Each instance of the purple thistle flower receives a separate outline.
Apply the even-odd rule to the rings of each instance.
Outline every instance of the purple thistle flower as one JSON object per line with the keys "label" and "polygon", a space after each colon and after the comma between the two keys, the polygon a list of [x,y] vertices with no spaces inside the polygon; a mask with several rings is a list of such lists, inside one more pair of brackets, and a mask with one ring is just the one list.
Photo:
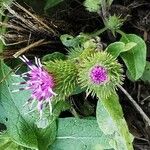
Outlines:
{"label": "purple thistle flower", "polygon": [[22,61],[26,63],[30,69],[31,70],[27,72],[22,74],[21,77],[26,77],[28,81],[19,83],[14,83],[14,85],[19,85],[26,84],[26,86],[25,88],[21,88],[17,90],[12,91],[15,92],[17,92],[21,90],[31,90],[32,93],[30,99],[27,101],[33,101],[33,104],[36,100],[38,102],[37,107],[37,108],[40,113],[40,119],[42,116],[42,111],[44,102],[49,103],[50,109],[50,113],[52,113],[52,111],[51,100],[53,96],[56,96],[56,93],[53,92],[54,84],[55,86],[54,81],[52,75],[51,75],[46,71],[44,69],[41,63],[39,58],[35,57],[35,65],[33,65],[24,55],[21,57],[19,57]]}
{"label": "purple thistle flower", "polygon": [[108,80],[108,75],[107,70],[103,67],[99,65],[97,65],[93,67],[92,68],[90,71],[90,78],[93,83],[98,85],[106,83]]}

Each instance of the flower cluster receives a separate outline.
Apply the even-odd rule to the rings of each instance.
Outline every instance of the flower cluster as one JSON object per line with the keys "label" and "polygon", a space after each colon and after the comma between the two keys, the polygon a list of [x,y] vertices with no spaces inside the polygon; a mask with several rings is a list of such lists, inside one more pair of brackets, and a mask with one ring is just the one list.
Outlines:
{"label": "flower cluster", "polygon": [[25,76],[28,80],[25,82],[17,83],[17,85],[25,84],[26,86],[25,88],[21,88],[18,90],[13,91],[16,92],[22,90],[30,90],[31,94],[30,101],[38,101],[37,107],[40,113],[40,119],[42,116],[43,105],[48,103],[50,107],[50,113],[52,113],[52,107],[51,102],[54,97],[58,100],[64,100],[72,94],[76,89],[79,86],[86,88],[88,93],[90,92],[93,96],[96,95],[102,97],[100,98],[105,98],[111,94],[115,90],[118,85],[122,83],[123,78],[122,73],[123,71],[121,65],[115,60],[113,56],[105,52],[96,52],[87,57],[84,57],[76,63],[72,60],[56,60],[45,62],[45,65],[43,66],[38,58],[35,57],[35,64],[32,64],[25,56],[19,57],[30,69],[28,72],[22,74],[21,77]]}

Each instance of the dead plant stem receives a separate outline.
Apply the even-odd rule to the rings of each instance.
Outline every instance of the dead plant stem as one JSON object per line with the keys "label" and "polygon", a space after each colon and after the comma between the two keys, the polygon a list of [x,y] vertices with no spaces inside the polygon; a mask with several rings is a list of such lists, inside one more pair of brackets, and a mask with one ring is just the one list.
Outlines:
{"label": "dead plant stem", "polygon": [[150,125],[150,119],[145,113],[142,109],[138,104],[131,96],[121,85],[117,86],[120,88],[123,93],[127,96],[130,101],[138,111],[146,122],[149,127]]}

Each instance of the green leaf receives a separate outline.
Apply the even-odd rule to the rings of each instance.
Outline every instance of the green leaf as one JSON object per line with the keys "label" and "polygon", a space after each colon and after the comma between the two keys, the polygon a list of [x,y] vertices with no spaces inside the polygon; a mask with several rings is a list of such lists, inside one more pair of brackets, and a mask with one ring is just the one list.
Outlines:
{"label": "green leaf", "polygon": [[15,143],[8,137],[4,135],[0,135],[0,150],[30,150],[32,149],[28,149],[19,145]]}
{"label": "green leaf", "polygon": [[53,52],[55,53],[45,55],[42,59],[42,62],[45,62],[57,60],[65,60],[66,58],[66,57],[63,53],[57,52]]}
{"label": "green leaf", "polygon": [[[37,144],[37,139],[35,134],[34,131],[31,126],[27,122],[21,113],[21,111],[20,113],[22,107],[20,107],[20,111],[18,106],[23,106],[22,101],[24,101],[29,94],[26,92],[22,94],[20,94],[12,95],[11,90],[10,92],[10,87],[12,83],[13,82],[11,77],[10,77],[6,79],[8,80],[3,81],[0,85],[1,98],[0,100],[3,107],[5,111],[7,117],[7,121],[4,120],[5,123],[7,127],[7,131],[10,137],[15,141],[20,144],[24,146],[28,146],[32,148],[37,148],[38,142]],[[8,67],[1,62],[0,65],[0,75],[1,79],[7,75],[9,71],[10,71]],[[21,100],[20,98],[21,96]],[[18,80],[17,81],[18,83]]]}
{"label": "green leaf", "polygon": [[44,10],[47,10],[55,6],[64,1],[65,0],[47,0],[46,3],[45,8],[44,6]]}
{"label": "green leaf", "polygon": [[121,38],[121,42],[124,42],[126,44],[130,42],[133,42],[137,44],[136,46],[135,46],[131,49],[130,50],[123,53],[121,53],[121,56],[126,65],[132,79],[133,78],[135,80],[139,79],[142,75],[143,74],[146,63],[146,45],[143,39],[136,35],[132,34],[127,34]]}
{"label": "green leaf", "polygon": [[115,42],[111,44],[107,47],[106,51],[116,58],[117,58],[124,49],[125,47],[125,43],[121,42]]}
{"label": "green leaf", "polygon": [[130,42],[126,44],[124,50],[123,49],[124,52],[127,51],[131,50],[133,48],[138,44],[134,42]]}
{"label": "green leaf", "polygon": [[61,34],[60,39],[64,46],[65,45],[67,47],[76,47],[78,44],[79,43],[77,39],[70,35],[66,34],[63,35],[62,36]]}
{"label": "green leaf", "polygon": [[101,130],[107,135],[112,135],[112,140],[110,141],[114,149],[115,148],[117,150],[133,150],[133,148],[132,144],[133,138],[131,134],[129,132],[125,119],[124,120],[122,109],[119,103],[119,101],[118,97],[116,93],[114,93],[106,99],[99,99],[97,106],[96,112],[96,116],[98,124]]}
{"label": "green leaf", "polygon": [[108,46],[106,49],[106,51],[112,55],[116,58],[120,55],[120,53],[131,50],[131,49],[137,45],[135,42],[130,42],[126,44],[122,42],[115,42],[113,43],[112,43],[109,45]]}
{"label": "green leaf", "polygon": [[88,35],[81,33],[81,34],[75,37],[71,36],[72,35],[65,34],[60,36],[60,39],[64,46],[65,45],[67,47],[77,48],[82,46],[82,47],[86,46],[84,45],[86,41],[90,40],[90,39],[89,35]]}
{"label": "green leaf", "polygon": [[90,119],[86,119],[68,118],[60,118],[58,121],[58,131],[55,143],[51,146],[50,145],[49,150],[102,150],[112,148],[109,144],[110,137],[103,134],[104,133],[100,130],[96,121],[94,118]]}
{"label": "green leaf", "polygon": [[28,91],[23,91],[15,94],[10,91],[16,89],[16,87],[12,86],[12,83],[16,83],[24,81],[23,79],[10,76],[11,75],[7,76],[10,70],[11,71],[1,60],[0,65],[0,80],[4,78],[4,77],[8,76],[7,77],[0,85],[0,102],[5,111],[5,116],[6,114],[7,119],[3,120],[7,128],[7,132],[10,138],[15,142],[20,145],[30,148],[42,150],[44,149],[46,150],[49,144],[50,144],[55,140],[56,132],[56,121],[54,120],[50,120],[49,123],[48,127],[44,129],[39,129],[35,124],[37,118],[36,117],[37,114],[35,113],[30,114],[29,112],[27,115],[27,111],[26,111],[23,106],[26,102],[30,96],[30,92]]}
{"label": "green leaf", "polygon": [[[0,123],[4,124],[5,123],[6,115],[5,111],[1,103],[0,104]],[[1,95],[0,97],[0,102],[1,100]]]}
{"label": "green leaf", "polygon": [[146,63],[145,70],[141,78],[141,80],[143,80],[145,82],[150,82],[150,62],[147,61]]}

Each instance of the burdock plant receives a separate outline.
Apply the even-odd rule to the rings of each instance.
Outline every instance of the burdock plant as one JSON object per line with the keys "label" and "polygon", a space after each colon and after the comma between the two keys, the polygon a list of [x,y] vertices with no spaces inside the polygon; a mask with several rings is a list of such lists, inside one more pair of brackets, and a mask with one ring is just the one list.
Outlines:
{"label": "burdock plant", "polygon": [[[20,78],[19,80],[12,77],[7,77],[11,72],[7,65],[0,61],[1,68],[0,75],[3,78],[0,80],[1,96],[1,104],[4,109],[4,116],[0,116],[0,120],[6,125],[8,133],[11,139],[23,146],[33,149],[46,150],[56,139],[66,141],[62,139],[80,139],[81,134],[76,136],[72,135],[74,128],[79,129],[81,124],[73,124],[72,128],[69,124],[73,123],[65,118],[63,122],[59,121],[57,126],[56,122],[61,112],[68,109],[75,116],[79,117],[78,112],[82,111],[85,112],[86,116],[96,114],[97,122],[100,129],[107,136],[112,138],[107,140],[111,147],[102,147],[102,149],[132,149],[132,140],[125,121],[123,117],[123,113],[119,103],[119,98],[116,93],[117,86],[121,89],[138,109],[144,114],[138,105],[134,101],[130,95],[125,91],[121,85],[124,79],[122,66],[117,60],[118,55],[123,59],[130,75],[136,80],[141,77],[145,67],[146,61],[146,46],[142,39],[132,34],[124,34],[120,29],[125,20],[118,16],[109,14],[108,10],[113,0],[103,1],[96,0],[93,2],[89,0],[84,0],[84,5],[88,11],[99,13],[104,24],[103,28],[98,30],[92,27],[97,32],[87,33],[81,33],[75,37],[66,34],[61,35],[65,33],[77,35],[76,34],[80,33],[70,29],[75,25],[76,30],[76,22],[74,23],[65,20],[70,17],[68,17],[63,21],[60,16],[60,23],[48,17],[40,16],[30,9],[26,9],[15,1],[10,0],[11,4],[4,2],[0,4],[1,9],[0,12],[2,15],[7,16],[5,21],[1,18],[0,25],[6,30],[0,37],[2,43],[6,46],[4,51],[0,55],[4,59],[11,57],[20,58],[27,66],[27,72],[14,75]],[[116,32],[120,33],[123,37],[119,41],[107,45],[111,40],[107,43],[103,43],[98,36],[107,30],[110,30],[114,36]],[[94,141],[89,130],[93,124],[94,119],[73,119],[83,122],[83,128],[90,126],[83,132],[89,134],[92,140],[90,147],[96,147],[101,149],[101,144],[93,145]],[[81,92],[92,95],[91,99],[84,98],[78,99],[77,107],[74,109],[75,104],[74,95],[80,96]],[[43,57],[41,62],[39,58],[35,57],[35,63],[28,59],[27,54],[31,57],[35,55],[35,50],[37,56]],[[20,92],[17,96],[12,94],[11,83],[19,88],[12,92]],[[89,102],[97,102],[97,98],[99,100],[97,104],[95,114],[93,107]],[[31,105],[31,109],[23,109],[23,103]],[[61,128],[58,132],[64,131],[65,135],[57,134],[57,128]],[[80,141],[89,149],[87,141]],[[94,129],[94,136],[98,137],[97,130]],[[31,92],[20,93],[24,90],[28,90]],[[28,114],[35,110],[39,113]],[[93,109],[86,111],[86,106]],[[75,111],[79,106],[82,110]],[[145,120],[149,123],[149,118],[147,119],[144,115]],[[92,125],[88,124],[89,121],[92,121]],[[61,25],[66,26],[63,30]],[[36,122],[37,117],[41,118]],[[72,5],[72,1],[67,7]],[[66,149],[62,145],[61,149]],[[78,105],[83,104],[82,108]],[[88,123],[84,124],[84,120]],[[87,139],[86,134],[84,139]],[[57,139],[55,135],[59,136]],[[108,31],[108,36],[110,35]],[[22,103],[17,103],[21,101]]]}

